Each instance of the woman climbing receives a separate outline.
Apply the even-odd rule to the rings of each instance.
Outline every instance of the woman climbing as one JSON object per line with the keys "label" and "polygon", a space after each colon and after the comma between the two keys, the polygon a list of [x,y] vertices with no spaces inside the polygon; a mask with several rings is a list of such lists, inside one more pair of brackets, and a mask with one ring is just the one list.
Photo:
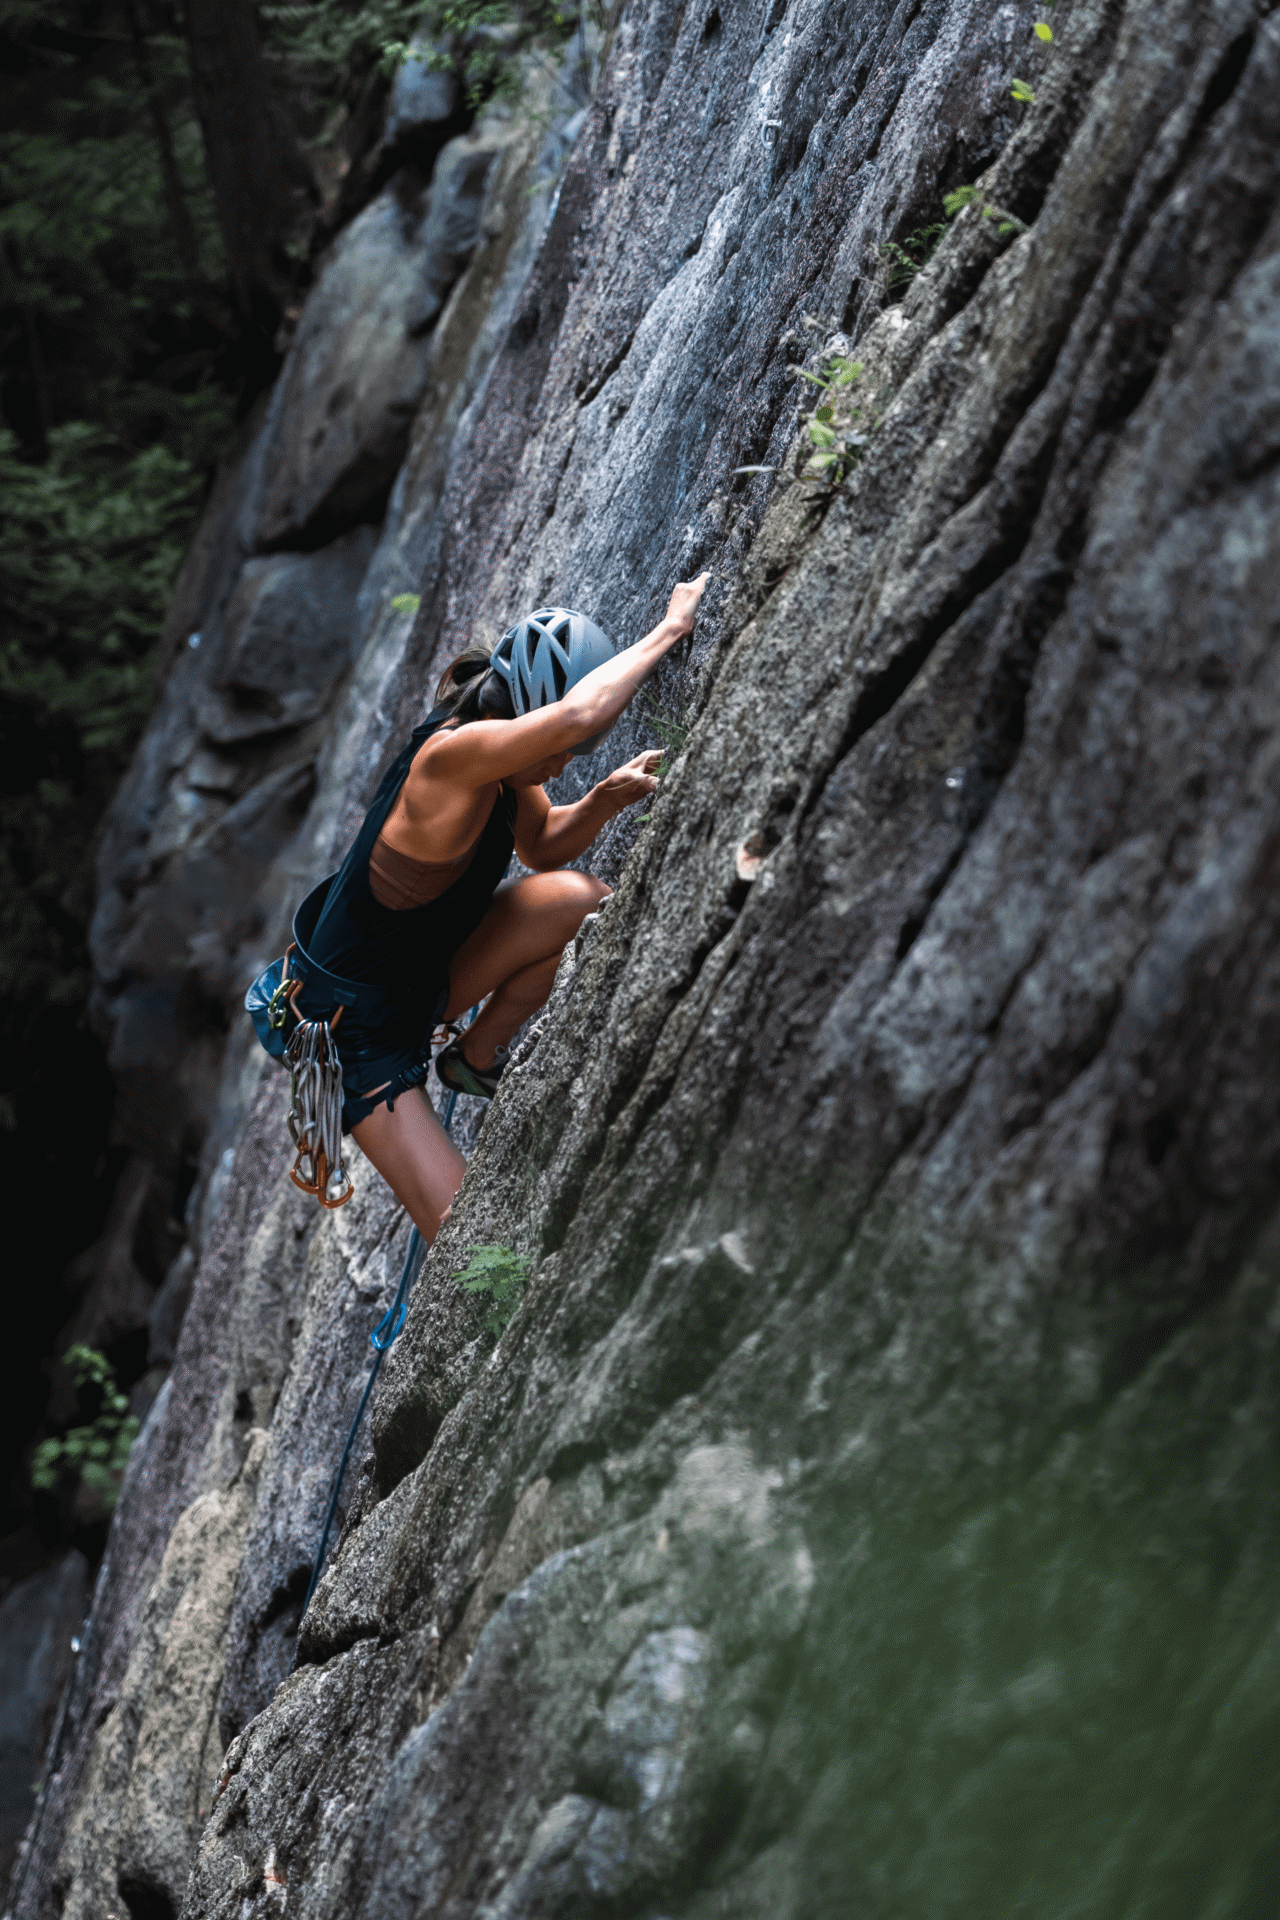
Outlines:
{"label": "woman climbing", "polygon": [[[301,1015],[319,1019],[323,1001],[343,1007],[333,1035],[344,1074],[342,1124],[387,1181],[429,1244],[461,1182],[466,1163],[444,1131],[420,1085],[430,1068],[431,1032],[489,996],[479,1018],[436,1057],[437,1075],[451,1089],[488,1098],[496,1090],[513,1034],[547,998],[563,948],[610,889],[595,877],[566,867],[589,848],[608,818],[654,791],[660,753],[644,752],[620,767],[572,806],[551,807],[542,783],[561,774],[571,756],[593,752],[666,651],[691,629],[708,575],[674,589],[666,616],[652,632],[619,655],[592,621],[563,609],[542,609],[513,625],[493,650],[470,648],[441,677],[435,708],[388,771],[341,870],[309,895],[295,918]],[[503,882],[513,848],[532,875]]]}

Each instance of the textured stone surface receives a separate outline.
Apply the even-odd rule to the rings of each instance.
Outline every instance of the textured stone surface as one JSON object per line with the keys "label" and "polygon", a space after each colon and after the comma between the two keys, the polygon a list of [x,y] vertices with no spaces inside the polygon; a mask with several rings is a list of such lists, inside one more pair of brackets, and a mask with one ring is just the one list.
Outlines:
{"label": "textured stone surface", "polygon": [[59,1564],[15,1584],[0,1602],[0,1888],[7,1888],[16,1849],[31,1816],[45,1753],[54,1725],[58,1704],[74,1658],[72,1641],[81,1624],[87,1598],[87,1566],[83,1555],[73,1549]]}
{"label": "textured stone surface", "polygon": [[[276,1192],[278,1083],[254,1101],[167,1390],[124,1498],[95,1612],[97,1700],[129,1665],[129,1600],[192,1500],[235,1485],[249,1426],[268,1428],[227,1643],[222,1732],[234,1734],[182,1908],[187,1916],[712,1917],[1266,1911],[1274,1876],[1278,1260],[1280,711],[1275,601],[1280,413],[1280,30],[1256,5],[1059,5],[1052,51],[1032,54],[1029,9],[639,6],[626,18],[509,334],[429,484],[414,630],[382,625],[359,668],[307,822],[315,863],[342,844],[384,757],[450,651],[527,599],[583,599],[626,639],[699,562],[723,569],[700,639],[659,685],[694,725],[647,823],[614,838],[615,892],[565,957],[550,1007],[509,1071],[385,1369],[338,1550],[298,1631],[295,1670],[268,1702],[292,1623],[272,1568],[302,1573],[288,1490],[309,1508],[316,1460],[335,1457],[359,1371],[352,1289],[393,1283],[395,1221],[365,1184],[348,1220],[309,1221]],[[786,361],[853,342],[884,415],[851,479],[829,495],[728,470],[792,462],[796,394]],[[897,308],[870,274],[879,241],[936,215],[936,194],[990,158],[983,193],[1028,227],[1005,235],[970,206]],[[501,1240],[530,1256],[529,1291],[496,1347],[453,1281],[470,1244]],[[16,1911],[56,1913],[46,1861],[92,1761],[123,1795],[128,1774],[94,1744],[80,1710]],[[1038,95],[1015,128],[1006,83],[1013,62]]]}
{"label": "textured stone surface", "polygon": [[384,137],[388,143],[408,152],[434,140],[440,129],[454,117],[458,102],[458,84],[450,72],[433,69],[429,63],[430,45],[416,45],[395,72],[387,113]]}
{"label": "textured stone surface", "polygon": [[501,136],[483,126],[447,144],[435,161],[429,186],[407,169],[340,236],[308,300],[275,394],[266,433],[264,486],[254,543],[263,548],[319,544],[359,519],[379,520],[405,451],[427,372],[426,334],[477,243],[486,177],[501,146]]}

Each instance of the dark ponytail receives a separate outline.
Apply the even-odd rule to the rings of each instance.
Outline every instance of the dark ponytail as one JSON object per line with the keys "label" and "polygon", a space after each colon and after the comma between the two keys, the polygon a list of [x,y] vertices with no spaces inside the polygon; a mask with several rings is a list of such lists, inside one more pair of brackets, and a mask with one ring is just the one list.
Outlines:
{"label": "dark ponytail", "polygon": [[436,692],[436,706],[448,708],[451,716],[463,723],[484,719],[512,719],[516,717],[508,686],[501,676],[490,670],[491,648],[474,645],[455,658],[440,679]]}

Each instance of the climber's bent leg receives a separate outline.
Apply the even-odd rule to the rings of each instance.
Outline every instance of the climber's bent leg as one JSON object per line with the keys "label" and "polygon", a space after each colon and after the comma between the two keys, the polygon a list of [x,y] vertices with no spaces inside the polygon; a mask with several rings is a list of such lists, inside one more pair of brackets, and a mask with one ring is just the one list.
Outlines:
{"label": "climber's bent leg", "polygon": [[396,1096],[394,1111],[384,1102],[352,1129],[352,1137],[401,1201],[428,1246],[435,1240],[441,1219],[462,1182],[467,1164],[444,1130],[423,1090],[414,1086]]}
{"label": "climber's bent leg", "polygon": [[529,876],[500,886],[481,924],[452,957],[447,1018],[455,1019],[486,995],[493,996],[462,1039],[465,1058],[478,1069],[490,1065],[497,1047],[506,1043],[548,997],[563,949],[577,933],[583,921],[611,891],[600,879],[571,869]]}

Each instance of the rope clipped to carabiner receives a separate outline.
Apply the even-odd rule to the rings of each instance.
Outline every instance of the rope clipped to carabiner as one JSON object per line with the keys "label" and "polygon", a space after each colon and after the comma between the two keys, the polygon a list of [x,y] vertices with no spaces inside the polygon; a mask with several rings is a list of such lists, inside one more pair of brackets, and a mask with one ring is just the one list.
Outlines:
{"label": "rope clipped to carabiner", "polygon": [[287,1122],[298,1153],[290,1176],[297,1187],[315,1196],[322,1207],[336,1210],[352,1198],[355,1189],[343,1162],[342,1150],[343,1071],[332,1031],[341,1015],[341,1008],[332,1020],[300,1020],[285,1049],[291,1068],[291,1104]]}

